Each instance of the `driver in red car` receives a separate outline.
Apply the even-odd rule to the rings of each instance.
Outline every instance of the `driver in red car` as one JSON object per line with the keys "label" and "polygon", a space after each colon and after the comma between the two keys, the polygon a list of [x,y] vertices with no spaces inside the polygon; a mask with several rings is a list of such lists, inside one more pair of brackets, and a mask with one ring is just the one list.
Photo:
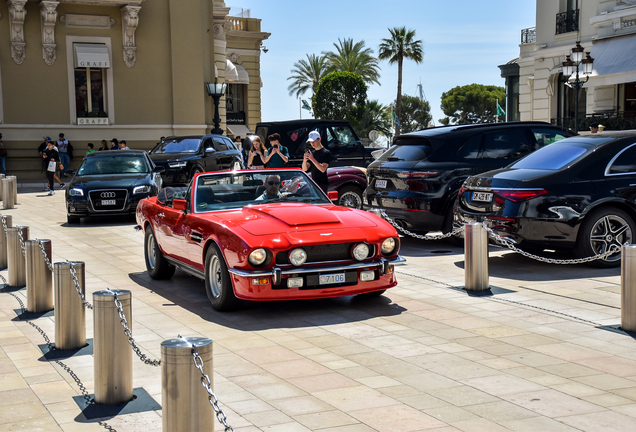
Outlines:
{"label": "driver in red car", "polygon": [[284,192],[280,192],[281,180],[279,175],[270,175],[266,178],[265,187],[265,191],[254,201],[266,201],[272,199],[280,198],[296,192],[298,188],[298,184],[292,184],[290,190]]}

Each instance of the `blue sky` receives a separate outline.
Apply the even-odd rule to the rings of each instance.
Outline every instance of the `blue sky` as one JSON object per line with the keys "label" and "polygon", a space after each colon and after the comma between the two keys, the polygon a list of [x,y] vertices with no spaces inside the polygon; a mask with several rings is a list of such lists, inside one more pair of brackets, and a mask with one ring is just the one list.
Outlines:
{"label": "blue sky", "polygon": [[[436,124],[443,115],[440,106],[442,93],[456,86],[478,83],[505,86],[498,67],[519,55],[520,30],[535,26],[536,2],[527,0],[491,0],[485,1],[465,0],[445,1],[419,0],[367,1],[337,0],[307,1],[303,0],[226,0],[226,5],[233,8],[232,13],[241,8],[250,9],[252,18],[261,18],[261,30],[272,34],[264,43],[269,51],[261,55],[262,93],[262,120],[267,121],[299,119],[299,100],[288,94],[289,77],[294,63],[310,54],[317,54],[336,49],[333,45],[338,39],[351,38],[356,42],[362,40],[377,54],[382,39],[389,37],[388,28],[405,26],[409,29],[415,29],[417,38],[423,41],[424,59],[419,65],[411,61],[405,61],[403,76],[403,94],[417,96],[417,84],[421,82]],[[395,99],[397,90],[397,66],[384,61],[379,63],[381,68],[380,85],[371,85],[367,96],[387,105]],[[302,118],[309,118],[309,111],[302,110]],[[302,98],[311,97],[307,92]]]}

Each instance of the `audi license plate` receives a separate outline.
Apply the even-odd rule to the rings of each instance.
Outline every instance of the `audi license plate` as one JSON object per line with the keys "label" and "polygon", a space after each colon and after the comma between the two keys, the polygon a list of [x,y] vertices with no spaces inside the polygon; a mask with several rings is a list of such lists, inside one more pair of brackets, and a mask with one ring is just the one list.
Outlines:
{"label": "audi license plate", "polygon": [[473,192],[472,199],[473,201],[486,202],[492,202],[493,193],[479,192]]}
{"label": "audi license plate", "polygon": [[345,273],[333,273],[335,274],[320,275],[319,278],[319,285],[334,284],[341,283],[345,283]]}
{"label": "audi license plate", "polygon": [[104,206],[112,205],[116,205],[116,200],[112,199],[114,200],[101,200],[101,205]]}
{"label": "audi license plate", "polygon": [[386,188],[387,184],[387,180],[376,180],[375,185],[376,188]]}

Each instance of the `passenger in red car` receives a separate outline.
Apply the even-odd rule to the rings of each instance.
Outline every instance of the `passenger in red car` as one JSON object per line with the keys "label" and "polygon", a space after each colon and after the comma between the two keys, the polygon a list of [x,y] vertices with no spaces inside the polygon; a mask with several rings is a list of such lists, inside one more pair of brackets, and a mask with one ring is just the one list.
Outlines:
{"label": "passenger in red car", "polygon": [[280,190],[281,180],[279,175],[271,175],[266,178],[265,186],[265,190],[259,197],[254,200],[259,201],[265,201],[278,198],[287,196],[291,193],[295,193],[298,188],[298,184],[295,183],[290,186],[294,189],[282,192]]}

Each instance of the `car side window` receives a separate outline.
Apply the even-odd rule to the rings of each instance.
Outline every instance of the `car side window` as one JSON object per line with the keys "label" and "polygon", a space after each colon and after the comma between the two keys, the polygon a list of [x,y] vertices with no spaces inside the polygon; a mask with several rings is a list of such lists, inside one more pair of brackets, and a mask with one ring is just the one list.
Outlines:
{"label": "car side window", "polygon": [[213,140],[210,138],[206,138],[203,144],[204,150],[206,150],[210,148],[214,149],[214,147]]}
{"label": "car side window", "polygon": [[515,159],[528,154],[534,150],[534,146],[529,145],[527,137],[522,128],[516,128],[486,133],[484,134],[483,151],[480,156],[481,159]]}
{"label": "car side window", "polygon": [[619,174],[636,173],[636,146],[632,146],[622,151],[613,163],[608,171],[608,174]]}
{"label": "car side window", "polygon": [[228,138],[222,138],[227,147],[228,150],[237,150],[237,149],[233,142]]}
{"label": "car side window", "polygon": [[460,147],[455,156],[459,159],[478,159],[480,156],[481,146],[483,135],[480,133],[468,139],[468,141]]}
{"label": "car side window", "polygon": [[214,147],[215,147],[217,151],[227,151],[228,149],[227,145],[222,139],[214,137]]}
{"label": "car side window", "polygon": [[558,130],[551,129],[547,128],[531,128],[531,131],[535,139],[534,149],[536,150],[545,146],[561,140],[567,138],[563,133]]}
{"label": "car side window", "polygon": [[354,135],[352,131],[349,127],[343,126],[336,126],[334,127],[326,128],[326,148],[335,148],[339,147],[341,148],[356,147],[356,140]]}

